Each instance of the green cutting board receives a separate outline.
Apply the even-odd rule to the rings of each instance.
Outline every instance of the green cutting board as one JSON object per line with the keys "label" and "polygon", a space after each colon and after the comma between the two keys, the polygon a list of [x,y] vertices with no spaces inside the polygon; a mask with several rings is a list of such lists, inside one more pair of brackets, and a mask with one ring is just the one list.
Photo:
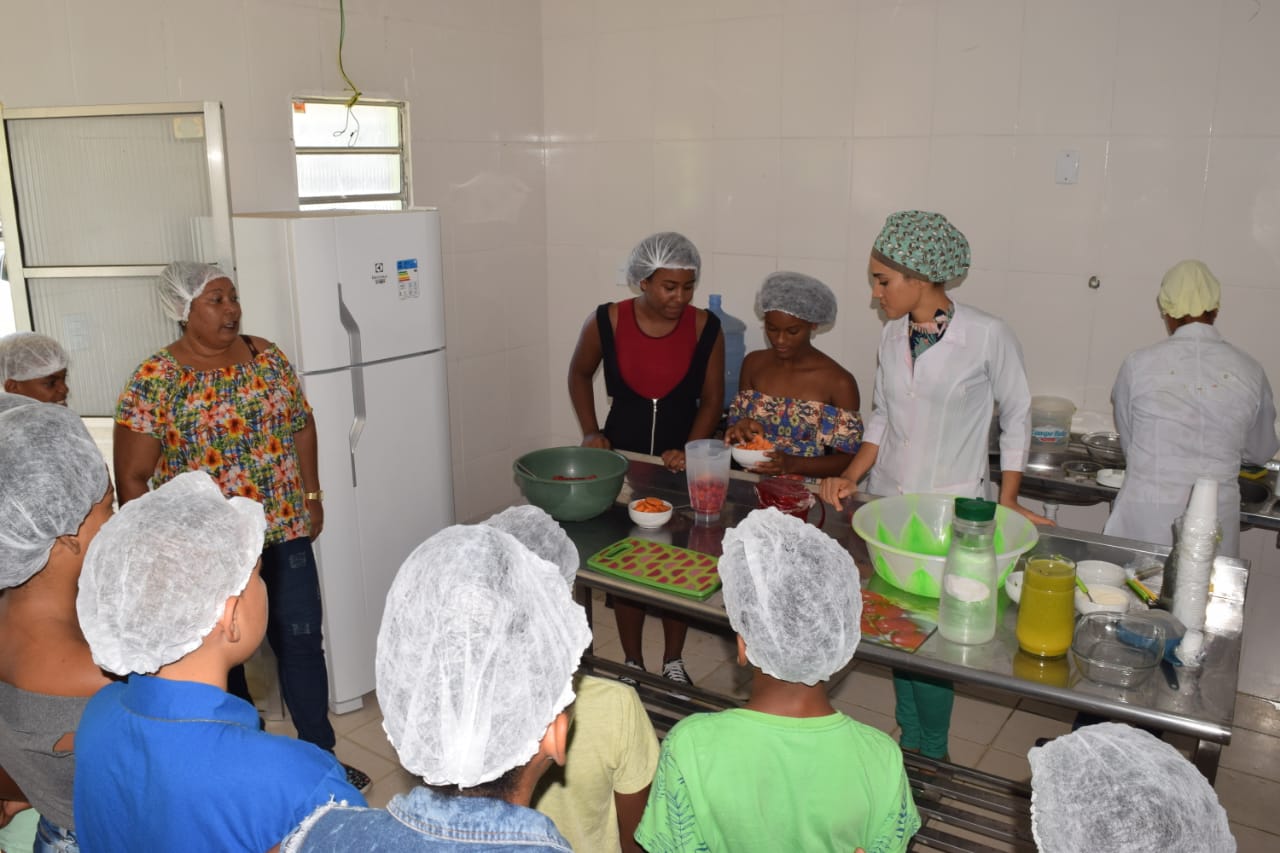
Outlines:
{"label": "green cutting board", "polygon": [[588,559],[587,564],[598,571],[678,595],[701,601],[715,593],[721,586],[716,557],[688,549],[637,538],[625,538],[602,549]]}

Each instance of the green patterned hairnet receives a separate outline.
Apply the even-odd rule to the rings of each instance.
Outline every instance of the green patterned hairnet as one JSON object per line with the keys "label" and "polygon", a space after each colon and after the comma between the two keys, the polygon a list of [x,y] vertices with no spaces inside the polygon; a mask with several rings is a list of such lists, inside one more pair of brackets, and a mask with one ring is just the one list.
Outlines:
{"label": "green patterned hairnet", "polygon": [[889,216],[874,244],[874,249],[896,263],[918,274],[923,279],[933,282],[945,282],[961,277],[968,271],[971,257],[969,244],[964,235],[941,214],[927,211],[911,210],[897,212]]}

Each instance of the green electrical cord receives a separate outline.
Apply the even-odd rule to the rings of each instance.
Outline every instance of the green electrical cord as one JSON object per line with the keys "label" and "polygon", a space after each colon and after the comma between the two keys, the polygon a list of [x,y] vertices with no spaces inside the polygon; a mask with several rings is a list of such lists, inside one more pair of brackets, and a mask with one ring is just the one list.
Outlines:
{"label": "green electrical cord", "polygon": [[338,69],[347,86],[353,93],[346,103],[346,107],[349,111],[358,101],[362,94],[346,73],[343,64],[343,51],[346,25],[345,16],[345,0],[339,0],[340,20],[340,29],[338,53]]}

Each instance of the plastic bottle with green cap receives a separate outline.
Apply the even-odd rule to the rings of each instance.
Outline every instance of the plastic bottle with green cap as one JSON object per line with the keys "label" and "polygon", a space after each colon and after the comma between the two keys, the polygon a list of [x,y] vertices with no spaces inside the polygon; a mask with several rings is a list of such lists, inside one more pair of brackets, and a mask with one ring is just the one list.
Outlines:
{"label": "plastic bottle with green cap", "polygon": [[998,577],[993,542],[994,536],[996,504],[987,500],[956,498],[952,527],[952,536],[942,577],[938,629],[942,637],[953,642],[969,645],[985,643],[994,638],[997,612],[997,585]]}

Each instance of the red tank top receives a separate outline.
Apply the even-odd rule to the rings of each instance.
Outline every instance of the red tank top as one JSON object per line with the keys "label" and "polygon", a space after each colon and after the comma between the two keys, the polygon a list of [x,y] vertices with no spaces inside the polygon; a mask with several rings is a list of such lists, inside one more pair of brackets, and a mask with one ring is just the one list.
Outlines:
{"label": "red tank top", "polygon": [[628,386],[639,395],[652,399],[662,399],[674,390],[689,370],[697,344],[696,327],[696,309],[690,305],[686,307],[675,329],[665,336],[652,337],[642,331],[635,318],[634,299],[618,303],[617,324],[615,332],[615,345],[620,375]]}

